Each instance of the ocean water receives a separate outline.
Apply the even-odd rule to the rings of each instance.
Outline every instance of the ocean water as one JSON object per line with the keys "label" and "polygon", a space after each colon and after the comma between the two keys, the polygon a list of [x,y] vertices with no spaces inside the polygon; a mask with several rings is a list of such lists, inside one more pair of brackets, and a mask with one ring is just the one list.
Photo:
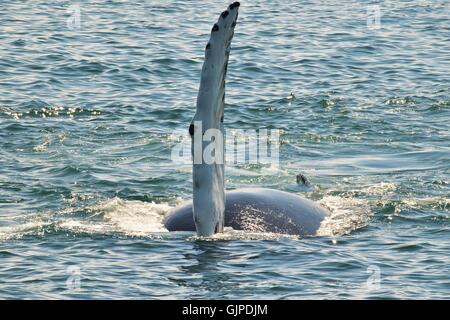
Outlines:
{"label": "ocean water", "polygon": [[[450,298],[450,2],[446,0],[386,1],[242,1],[228,70],[225,126],[229,129],[280,129],[280,167],[244,164],[226,167],[226,182],[229,189],[252,186],[273,188],[300,194],[329,208],[333,214],[323,223],[316,237],[300,238],[275,234],[238,232],[233,229],[209,239],[200,239],[191,233],[168,233],[161,222],[170,209],[191,197],[191,166],[174,163],[171,152],[179,143],[177,133],[186,131],[193,116],[204,52],[211,27],[227,3],[223,1],[24,1],[2,0],[0,22],[0,298],[39,299],[169,299],[174,298],[217,299],[373,299]],[[298,186],[295,177],[300,172],[312,182],[310,187]]]}

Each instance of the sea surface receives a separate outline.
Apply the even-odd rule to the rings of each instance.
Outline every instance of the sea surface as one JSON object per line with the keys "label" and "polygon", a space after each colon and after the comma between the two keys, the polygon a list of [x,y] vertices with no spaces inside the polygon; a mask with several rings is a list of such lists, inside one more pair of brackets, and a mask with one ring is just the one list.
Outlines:
{"label": "sea surface", "polygon": [[[277,129],[280,133],[279,165],[241,163],[226,167],[226,188],[267,187],[292,192],[316,201],[333,212],[323,223],[317,236],[307,238],[227,229],[224,234],[203,240],[188,232],[168,233],[162,222],[170,209],[191,198],[191,165],[173,161],[173,153],[194,114],[203,58],[211,27],[228,3],[221,1],[23,1],[1,0],[0,13],[0,299],[230,299],[450,299],[450,4],[449,0],[395,1],[302,1],[296,0],[242,1],[228,69],[225,123],[227,130]],[[296,175],[302,173],[309,179],[311,186],[297,185]]]}

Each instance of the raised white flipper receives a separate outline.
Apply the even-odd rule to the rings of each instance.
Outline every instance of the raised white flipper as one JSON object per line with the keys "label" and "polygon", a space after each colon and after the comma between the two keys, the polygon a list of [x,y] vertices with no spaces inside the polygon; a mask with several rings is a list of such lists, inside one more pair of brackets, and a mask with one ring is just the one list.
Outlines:
{"label": "raised white flipper", "polygon": [[[192,137],[192,151],[194,156],[193,173],[193,211],[197,232],[201,236],[209,236],[215,233],[223,231],[225,204],[223,127],[225,92],[225,81],[231,44],[238,15],[239,2],[234,2],[221,14],[217,23],[213,26],[210,39],[205,50],[205,60],[202,70],[200,86],[197,99],[197,107],[195,116],[189,130]],[[204,152],[212,142],[203,140],[203,134],[210,129],[220,130],[223,143],[215,143],[215,163],[206,163],[203,157]],[[195,146],[201,146],[201,150],[197,150]]]}

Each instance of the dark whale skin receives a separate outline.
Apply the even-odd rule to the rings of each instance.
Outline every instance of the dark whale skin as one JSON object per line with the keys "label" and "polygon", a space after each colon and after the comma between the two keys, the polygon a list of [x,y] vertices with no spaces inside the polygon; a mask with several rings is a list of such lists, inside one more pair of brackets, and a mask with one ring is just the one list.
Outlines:
{"label": "dark whale skin", "polygon": [[[329,213],[329,211],[310,200],[301,197],[294,194],[272,189],[254,188],[256,189],[240,189],[226,192],[225,221],[225,227],[231,227],[236,230],[242,230],[252,232],[266,232],[304,236],[311,236],[315,235],[322,221]],[[166,228],[170,231],[196,231],[193,218],[192,205],[192,201],[174,209],[169,213],[164,222]]]}

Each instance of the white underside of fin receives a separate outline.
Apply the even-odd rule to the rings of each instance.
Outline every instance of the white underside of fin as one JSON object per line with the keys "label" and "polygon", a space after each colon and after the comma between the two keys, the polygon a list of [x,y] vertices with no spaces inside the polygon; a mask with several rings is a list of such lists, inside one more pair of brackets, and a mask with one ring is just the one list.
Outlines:
{"label": "white underside of fin", "polygon": [[[197,109],[191,126],[193,130],[192,149],[194,153],[194,136],[202,139],[205,132],[210,129],[220,130],[223,138],[223,124],[225,93],[225,81],[231,44],[238,15],[239,2],[234,2],[221,15],[211,31],[211,36],[205,51],[205,59],[202,71],[200,86],[197,99]],[[218,163],[208,164],[203,161],[199,164],[193,163],[193,205],[194,219],[198,235],[203,236],[210,236],[215,233],[223,231],[224,222],[225,200],[224,169],[224,142],[221,147],[221,159]],[[211,141],[202,141],[202,155],[206,147],[211,144]],[[201,122],[201,126],[196,125]]]}

